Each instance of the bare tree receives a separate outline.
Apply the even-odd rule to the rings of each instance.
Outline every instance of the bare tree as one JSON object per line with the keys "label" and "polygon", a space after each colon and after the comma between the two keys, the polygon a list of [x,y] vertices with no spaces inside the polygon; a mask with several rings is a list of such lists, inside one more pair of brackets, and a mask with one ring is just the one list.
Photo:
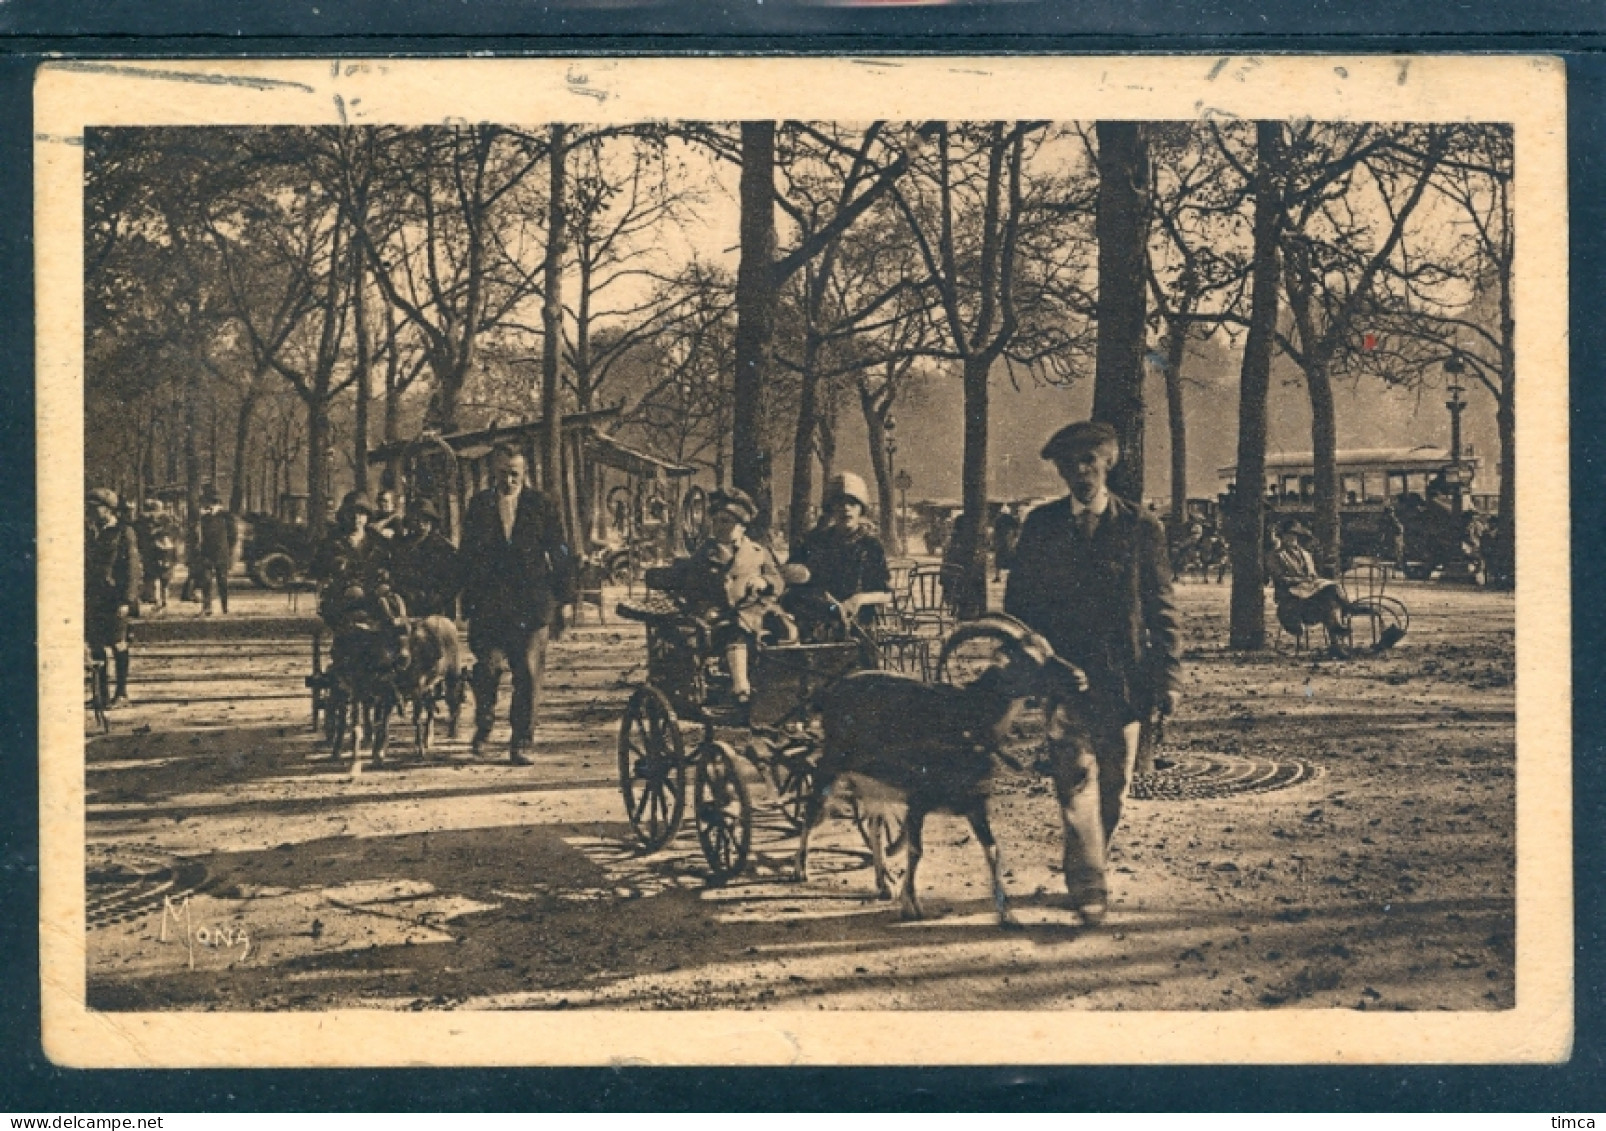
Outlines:
{"label": "bare tree", "polygon": [[1147,322],[1145,264],[1148,239],[1150,173],[1145,125],[1131,121],[1102,121],[1097,123],[1099,182],[1096,215],[1098,274],[1097,356],[1092,417],[1114,426],[1121,440],[1122,458],[1110,474],[1110,488],[1117,494],[1140,503],[1144,492],[1144,362]]}
{"label": "bare tree", "polygon": [[639,437],[649,452],[676,463],[699,464],[713,469],[717,484],[724,486],[729,468],[724,445],[730,436],[735,329],[734,284],[727,274],[694,260],[675,279],[661,286],[678,293],[664,300],[689,306],[695,314],[659,325],[655,334],[618,362],[618,382],[627,392],[621,431]]}
{"label": "bare tree", "polygon": [[[826,222],[783,256],[777,256],[775,228],[775,122],[742,122],[741,127],[741,170],[740,189],[741,247],[736,290],[737,321],[733,415],[732,473],[735,484],[753,496],[760,513],[753,526],[761,534],[767,533],[771,510],[770,453],[763,441],[764,398],[772,362],[778,288],[849,227],[902,176],[909,163],[909,153],[891,149],[877,165],[877,175]],[[916,130],[908,140],[917,147],[921,133]],[[878,123],[870,128],[878,136],[885,131]]]}
{"label": "bare tree", "polygon": [[[959,125],[938,123],[930,153],[923,153],[897,198],[937,297],[935,320],[942,330],[942,345],[932,356],[959,363],[964,388],[963,507],[949,557],[966,572],[960,611],[972,616],[986,608],[984,527],[988,505],[987,468],[990,373],[996,363],[1043,369],[1068,377],[1089,315],[1085,284],[1092,249],[1076,227],[1092,213],[1085,183],[1073,177],[1027,176],[1027,165],[1052,134],[1046,122],[998,122]],[[1055,155],[1054,167],[1063,168],[1063,155]]]}
{"label": "bare tree", "polygon": [[1287,167],[1282,124],[1275,122],[1256,122],[1253,171],[1246,170],[1234,151],[1236,129],[1212,128],[1221,153],[1241,170],[1253,187],[1254,209],[1249,322],[1241,368],[1236,484],[1226,514],[1233,577],[1230,605],[1229,645],[1236,650],[1260,650],[1266,646],[1263,544],[1265,500],[1261,488],[1265,474],[1267,405],[1278,318],[1282,224],[1285,216],[1282,194]]}
{"label": "bare tree", "polygon": [[[888,201],[882,199],[865,212],[860,221],[826,243],[820,255],[802,266],[787,293],[792,334],[780,334],[775,360],[798,376],[798,407],[792,445],[792,480],[788,535],[794,541],[804,536],[813,499],[813,464],[818,454],[824,479],[830,476],[835,458],[835,414],[840,382],[849,375],[881,367],[900,328],[914,331],[929,324],[924,301],[930,294],[905,228]],[[805,242],[840,213],[877,173],[870,156],[882,128],[853,131],[838,126],[793,124],[782,136],[790,142],[780,165],[787,188],[777,199]],[[872,431],[872,464],[885,464],[885,417],[878,416]],[[892,260],[900,259],[905,271],[889,270]],[[906,358],[914,356],[907,341],[901,347]]]}
{"label": "bare tree", "polygon": [[457,430],[459,396],[473,369],[482,335],[503,323],[534,292],[533,275],[520,267],[545,240],[546,212],[536,201],[518,195],[529,174],[549,153],[542,140],[487,123],[410,129],[334,128],[318,132],[324,143],[317,173],[336,192],[383,295],[417,330],[436,387],[428,422],[443,431]]}
{"label": "bare tree", "polygon": [[[327,464],[332,441],[330,414],[334,401],[359,378],[359,368],[348,363],[347,342],[361,256],[339,203],[315,183],[297,191],[251,193],[249,197],[217,202],[207,216],[207,227],[222,264],[222,279],[236,320],[244,330],[256,367],[275,372],[289,383],[306,407],[308,518],[315,530],[322,522],[331,489]],[[283,133],[258,137],[263,155],[287,140]],[[296,164],[294,146],[276,154]]]}
{"label": "bare tree", "polygon": [[[1370,304],[1379,277],[1398,256],[1410,221],[1442,161],[1446,134],[1442,128],[1331,125],[1304,123],[1289,133],[1290,179],[1284,190],[1283,274],[1293,333],[1280,339],[1281,348],[1301,368],[1311,401],[1316,539],[1324,566],[1335,570],[1340,557],[1339,486],[1337,476],[1337,427],[1332,386],[1333,369],[1355,336],[1356,317]],[[1397,145],[1408,138],[1420,160]]]}
{"label": "bare tree", "polygon": [[[1499,528],[1488,559],[1490,584],[1508,586],[1514,582],[1515,481],[1516,477],[1515,398],[1516,357],[1513,295],[1514,227],[1511,209],[1513,154],[1511,128],[1501,124],[1478,124],[1450,129],[1432,188],[1438,206],[1452,215],[1448,235],[1418,241],[1420,248],[1405,247],[1401,262],[1392,265],[1377,289],[1364,320],[1373,333],[1372,349],[1351,349],[1346,357],[1355,371],[1379,376],[1392,383],[1421,387],[1441,371],[1466,374],[1494,397],[1500,446]],[[1415,152],[1410,160],[1423,161],[1426,152]]]}
{"label": "bare tree", "polygon": [[1242,324],[1250,261],[1250,218],[1245,204],[1249,185],[1219,153],[1208,128],[1192,124],[1149,123],[1151,224],[1145,268],[1162,345],[1159,354],[1167,401],[1171,468],[1171,518],[1178,523],[1185,519],[1188,496],[1188,449],[1184,370],[1190,341],[1200,340],[1222,327]]}

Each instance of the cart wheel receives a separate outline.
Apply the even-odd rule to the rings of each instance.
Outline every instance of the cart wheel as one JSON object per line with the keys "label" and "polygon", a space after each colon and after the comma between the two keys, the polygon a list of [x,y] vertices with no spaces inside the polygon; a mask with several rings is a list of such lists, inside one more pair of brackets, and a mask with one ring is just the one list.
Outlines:
{"label": "cart wheel", "polygon": [[642,686],[632,695],[622,721],[618,746],[620,781],[627,816],[645,852],[654,852],[670,842],[678,831],[684,815],[686,762],[678,721],[666,697],[652,686]]}
{"label": "cart wheel", "polygon": [[794,833],[802,831],[807,802],[816,785],[816,768],[814,762],[816,746],[812,741],[792,740],[776,751],[771,760],[771,772],[778,800],[779,812]]}
{"label": "cart wheel", "polygon": [[706,742],[696,751],[695,798],[695,817],[698,836],[714,882],[722,882],[740,873],[745,866],[750,845],[752,808],[748,790],[739,773],[732,746],[722,742]]}
{"label": "cart wheel", "polygon": [[700,486],[692,486],[683,497],[681,507],[681,534],[688,551],[694,551],[703,541],[707,533],[706,528],[708,517],[708,493]]}
{"label": "cart wheel", "polygon": [[634,582],[635,573],[629,551],[621,550],[609,556],[605,568],[610,582],[616,586],[628,588]]}
{"label": "cart wheel", "polygon": [[853,804],[853,820],[868,848],[873,852],[876,836],[881,838],[884,855],[890,857],[902,851],[906,843],[906,822],[904,813],[885,807],[869,810],[855,798]]}
{"label": "cart wheel", "polygon": [[944,644],[939,655],[936,675],[937,681],[959,687],[969,686],[984,670],[1002,665],[1005,651],[1019,648],[1019,642],[999,628],[987,627],[972,631],[962,626]]}
{"label": "cart wheel", "polygon": [[607,519],[611,528],[622,534],[628,534],[632,525],[634,502],[633,492],[629,486],[617,485],[606,496]]}

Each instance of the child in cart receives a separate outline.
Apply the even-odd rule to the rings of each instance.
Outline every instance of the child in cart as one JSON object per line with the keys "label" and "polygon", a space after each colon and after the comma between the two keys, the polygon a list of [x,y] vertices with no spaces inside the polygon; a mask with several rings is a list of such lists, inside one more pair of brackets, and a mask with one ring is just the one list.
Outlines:
{"label": "child in cart", "polygon": [[773,551],[746,536],[746,529],[756,516],[756,508],[749,495],[737,489],[716,491],[710,498],[710,537],[688,558],[680,560],[661,574],[662,587],[682,595],[691,613],[709,626],[712,646],[723,653],[736,703],[744,708],[752,698],[749,663],[751,647],[763,637],[782,644],[797,643],[798,633],[795,623],[780,607],[779,600],[787,585]]}

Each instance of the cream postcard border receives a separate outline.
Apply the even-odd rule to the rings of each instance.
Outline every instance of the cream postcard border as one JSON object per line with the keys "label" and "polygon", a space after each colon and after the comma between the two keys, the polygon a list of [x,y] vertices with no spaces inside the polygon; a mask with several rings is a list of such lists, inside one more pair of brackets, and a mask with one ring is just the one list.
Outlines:
{"label": "cream postcard border", "polygon": [[[47,63],[35,78],[41,881],[43,1047],[53,1062],[80,1067],[692,1064],[1414,1063],[1553,1062],[1569,1056],[1573,1029],[1573,962],[1565,74],[1557,58],[1466,56],[1282,57],[815,58],[358,59]],[[84,742],[81,698],[83,431],[83,132],[86,125],[398,123],[781,119],[1189,119],[1203,117],[1513,122],[1516,142],[1519,499],[1516,1009],[1501,1012],[1399,1013],[1311,1010],[1175,1013],[846,1012],[382,1013],[111,1013],[86,1010]]]}

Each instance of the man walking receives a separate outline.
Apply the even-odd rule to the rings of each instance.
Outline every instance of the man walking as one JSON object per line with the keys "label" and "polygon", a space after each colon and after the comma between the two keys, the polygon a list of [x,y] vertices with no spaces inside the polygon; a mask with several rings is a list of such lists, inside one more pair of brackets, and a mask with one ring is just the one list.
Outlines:
{"label": "man walking", "polygon": [[512,669],[510,761],[518,765],[530,765],[535,712],[541,689],[547,640],[560,636],[573,612],[576,590],[572,553],[567,545],[557,504],[547,495],[527,486],[527,458],[515,448],[500,444],[492,454],[492,487],[473,497],[465,515],[460,555],[464,608],[469,624],[469,645],[477,660],[474,675],[476,718],[473,753],[483,758],[490,740],[503,662]]}
{"label": "man walking", "polygon": [[85,550],[85,612],[86,642],[94,658],[101,661],[109,653],[115,669],[115,697],[106,696],[104,668],[96,675],[102,682],[99,692],[111,708],[128,706],[127,685],[130,661],[129,644],[130,617],[136,616],[143,577],[135,530],[118,520],[118,494],[103,487],[89,491],[86,500],[90,525]]}
{"label": "man walking", "polygon": [[1121,455],[1117,432],[1104,422],[1083,421],[1056,432],[1042,451],[1069,487],[1068,497],[1035,508],[1024,522],[1005,594],[1005,609],[1047,638],[1058,655],[1086,671],[1089,692],[1076,703],[1050,705],[1050,748],[1064,828],[1064,870],[1070,904],[1090,926],[1103,920],[1108,907],[1107,851],[1119,819],[1145,718],[1174,712],[1180,695],[1180,648],[1165,535],[1157,520],[1108,490],[1106,477]]}
{"label": "man walking", "polygon": [[229,611],[228,575],[232,566],[236,543],[236,527],[233,515],[223,509],[221,499],[214,488],[208,487],[203,495],[201,513],[197,529],[196,552],[192,558],[191,569],[201,592],[202,615],[212,615],[214,593],[218,597],[223,614]]}

